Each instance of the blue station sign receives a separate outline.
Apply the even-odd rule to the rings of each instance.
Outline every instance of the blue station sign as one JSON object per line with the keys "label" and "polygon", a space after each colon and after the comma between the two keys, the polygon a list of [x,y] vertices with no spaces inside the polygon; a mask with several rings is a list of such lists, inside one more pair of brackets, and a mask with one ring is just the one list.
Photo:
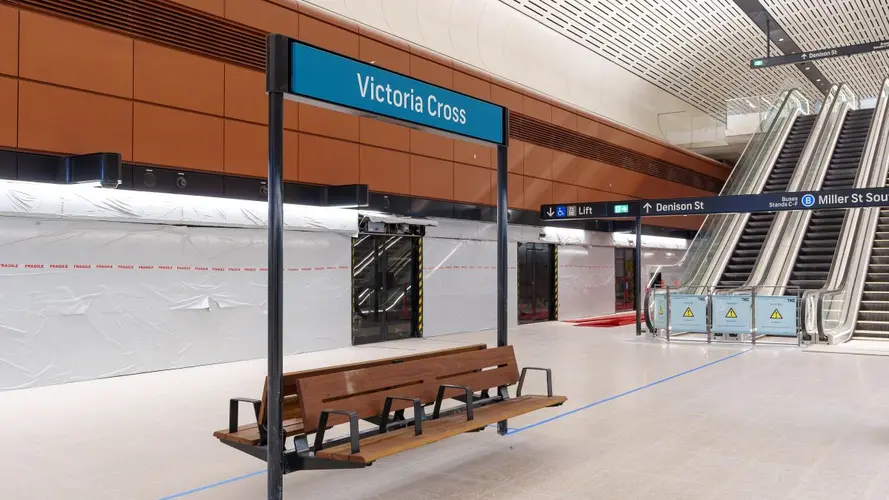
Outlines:
{"label": "blue station sign", "polygon": [[393,119],[415,128],[424,128],[494,144],[505,144],[504,129],[504,108],[500,106],[412,78],[296,41],[291,41],[290,92],[299,100],[310,100],[314,104],[349,112]]}

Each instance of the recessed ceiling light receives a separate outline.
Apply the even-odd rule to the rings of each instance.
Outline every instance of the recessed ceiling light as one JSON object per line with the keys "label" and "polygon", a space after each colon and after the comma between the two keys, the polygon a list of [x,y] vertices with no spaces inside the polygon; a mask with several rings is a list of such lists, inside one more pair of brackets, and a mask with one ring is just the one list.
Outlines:
{"label": "recessed ceiling light", "polygon": [[781,38],[777,41],[782,42],[784,41],[784,38]]}
{"label": "recessed ceiling light", "polygon": [[815,81],[820,82],[821,82],[821,79],[820,78]]}
{"label": "recessed ceiling light", "polygon": [[811,69],[811,68],[810,66],[806,66],[805,69],[807,71]]}

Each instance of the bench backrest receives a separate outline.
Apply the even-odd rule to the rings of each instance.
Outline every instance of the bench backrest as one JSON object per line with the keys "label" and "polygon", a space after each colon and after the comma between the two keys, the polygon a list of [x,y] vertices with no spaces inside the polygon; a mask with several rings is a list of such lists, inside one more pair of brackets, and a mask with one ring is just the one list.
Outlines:
{"label": "bench backrest", "polygon": [[[450,354],[432,358],[408,361],[401,363],[362,368],[316,376],[301,378],[298,383],[304,429],[308,433],[316,430],[321,411],[330,409],[355,411],[361,419],[380,415],[387,396],[418,398],[425,404],[434,402],[440,385],[447,384],[471,387],[474,392],[516,383],[520,379],[513,346],[496,348]],[[410,402],[395,399],[391,407],[393,411],[412,407]],[[347,418],[333,414],[329,418],[330,425],[345,422]],[[445,394],[446,398],[458,396],[462,391],[449,389]]]}
{"label": "bench backrest", "polygon": [[[283,377],[283,420],[301,418],[302,412],[298,391],[298,381],[303,378],[336,373],[371,367],[401,363],[410,361],[426,359],[453,354],[483,350],[487,348],[487,344],[474,344],[458,347],[399,356],[307,370],[285,373]],[[266,378],[263,388],[261,399],[261,403],[258,421],[265,425],[267,421],[267,409],[268,379]]]}

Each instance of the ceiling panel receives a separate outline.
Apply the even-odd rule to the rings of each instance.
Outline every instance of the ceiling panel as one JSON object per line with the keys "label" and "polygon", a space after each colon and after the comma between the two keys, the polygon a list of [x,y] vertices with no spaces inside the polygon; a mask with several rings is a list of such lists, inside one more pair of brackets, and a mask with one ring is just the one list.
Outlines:
{"label": "ceiling panel", "polygon": [[[802,50],[807,51],[885,40],[889,40],[889,0],[760,0]],[[889,76],[889,51],[839,58],[819,60],[815,64],[833,83],[846,82],[856,95],[862,98],[873,97],[877,94],[882,81]]]}
{"label": "ceiling panel", "polygon": [[[725,118],[727,99],[773,94],[791,88],[799,88],[813,101],[821,97],[820,91],[793,66],[775,67],[763,70],[750,70],[749,60],[765,55],[765,35],[732,0],[499,0],[504,3],[716,117]],[[803,50],[889,39],[889,0],[763,0],[762,2]],[[833,82],[848,82],[859,97],[874,96],[882,79],[889,74],[889,51],[877,54],[851,58],[817,61],[817,67]],[[780,51],[773,47],[771,55],[781,55]]]}

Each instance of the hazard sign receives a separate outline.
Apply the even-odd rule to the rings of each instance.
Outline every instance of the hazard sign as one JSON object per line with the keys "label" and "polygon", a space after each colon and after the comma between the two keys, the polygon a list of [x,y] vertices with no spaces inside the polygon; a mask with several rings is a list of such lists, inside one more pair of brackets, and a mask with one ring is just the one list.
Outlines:
{"label": "hazard sign", "polygon": [[756,310],[755,327],[758,334],[796,337],[798,330],[797,297],[775,296],[757,295],[755,306]]}
{"label": "hazard sign", "polygon": [[654,294],[654,302],[656,311],[655,311],[653,324],[655,328],[662,329],[667,327],[666,311],[666,294],[663,292],[656,292]]}
{"label": "hazard sign", "polygon": [[706,333],[707,329],[706,313],[707,305],[707,297],[702,295],[684,294],[670,294],[670,327],[675,332]]}
{"label": "hazard sign", "polygon": [[712,332],[720,334],[751,334],[752,324],[751,310],[752,300],[750,295],[715,295],[711,298],[712,304]]}

